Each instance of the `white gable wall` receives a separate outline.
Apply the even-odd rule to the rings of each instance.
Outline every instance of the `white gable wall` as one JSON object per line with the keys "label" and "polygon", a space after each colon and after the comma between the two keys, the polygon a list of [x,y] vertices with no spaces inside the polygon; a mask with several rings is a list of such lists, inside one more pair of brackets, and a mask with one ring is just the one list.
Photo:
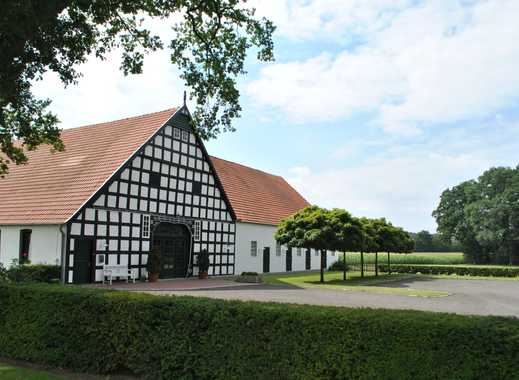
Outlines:
{"label": "white gable wall", "polygon": [[[277,226],[238,222],[236,225],[236,233],[235,274],[240,274],[243,272],[252,272],[263,273],[263,251],[265,247],[270,247],[270,272],[286,272],[286,256],[287,248],[282,246],[280,255],[276,255],[276,243],[274,236]],[[297,248],[292,248],[292,271],[305,271],[305,249],[300,249],[300,256],[297,252]],[[320,254],[316,255],[315,251],[311,249],[311,270],[316,270],[320,269]],[[338,257],[332,252],[328,252],[327,265],[331,265]],[[254,257],[251,251],[251,241],[257,241],[257,253]]]}
{"label": "white gable wall", "polygon": [[10,266],[13,260],[18,260],[20,247],[20,231],[24,229],[28,229],[32,230],[29,252],[29,259],[32,264],[48,264],[55,265],[60,263],[61,251],[61,234],[59,229],[59,225],[0,225],[0,262],[5,266]]}

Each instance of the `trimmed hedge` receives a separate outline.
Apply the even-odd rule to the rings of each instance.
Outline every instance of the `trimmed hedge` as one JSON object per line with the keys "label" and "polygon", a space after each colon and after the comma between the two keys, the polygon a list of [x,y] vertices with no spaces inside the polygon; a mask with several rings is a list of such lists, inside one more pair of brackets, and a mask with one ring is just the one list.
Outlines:
{"label": "trimmed hedge", "polygon": [[8,280],[19,283],[36,282],[44,282],[48,283],[55,282],[59,282],[60,278],[61,270],[60,266],[40,264],[26,264],[22,265],[13,266],[5,271]]}
{"label": "trimmed hedge", "polygon": [[[391,265],[391,272],[406,273],[438,274],[443,274],[448,275],[452,274],[459,275],[482,276],[507,277],[515,277],[519,276],[519,267],[494,266],[472,265],[474,266],[466,265],[423,265],[401,264]],[[381,265],[379,268],[381,272],[388,272],[388,265]]]}
{"label": "trimmed hedge", "polygon": [[516,379],[519,360],[519,321],[513,318],[460,316],[440,313],[339,308],[215,300],[200,298],[158,296],[40,284],[36,285],[0,285],[0,356],[91,372],[107,373],[126,370],[150,379],[377,379],[452,379]]}

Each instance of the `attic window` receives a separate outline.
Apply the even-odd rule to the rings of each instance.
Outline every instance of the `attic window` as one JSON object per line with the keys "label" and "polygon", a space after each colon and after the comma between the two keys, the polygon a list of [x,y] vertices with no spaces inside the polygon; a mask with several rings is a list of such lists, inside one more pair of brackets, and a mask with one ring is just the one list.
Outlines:
{"label": "attic window", "polygon": [[201,182],[194,181],[192,185],[192,193],[195,195],[200,195],[201,193],[202,186]]}
{"label": "attic window", "polygon": [[154,187],[156,188],[160,187],[161,177],[159,173],[152,172],[149,176],[149,183],[150,187]]}
{"label": "attic window", "polygon": [[186,142],[190,141],[189,140],[189,134],[187,132],[183,131],[182,132],[182,140]]}

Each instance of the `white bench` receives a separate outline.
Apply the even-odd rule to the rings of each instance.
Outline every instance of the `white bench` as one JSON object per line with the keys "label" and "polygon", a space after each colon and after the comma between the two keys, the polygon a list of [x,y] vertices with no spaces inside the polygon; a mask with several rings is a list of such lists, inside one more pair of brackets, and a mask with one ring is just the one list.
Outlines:
{"label": "white bench", "polygon": [[112,285],[112,281],[114,277],[126,278],[126,281],[129,282],[130,278],[135,284],[135,277],[133,271],[129,269],[127,265],[103,265],[103,285],[107,276],[109,279],[109,284]]}

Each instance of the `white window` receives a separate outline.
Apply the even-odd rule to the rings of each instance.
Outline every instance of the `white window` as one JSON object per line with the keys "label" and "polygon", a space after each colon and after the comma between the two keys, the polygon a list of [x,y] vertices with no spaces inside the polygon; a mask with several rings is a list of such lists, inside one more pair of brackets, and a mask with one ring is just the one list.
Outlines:
{"label": "white window", "polygon": [[180,139],[180,130],[178,128],[174,128],[173,130],[173,134],[174,138]]}
{"label": "white window", "polygon": [[251,256],[257,256],[257,241],[251,241],[251,248],[250,246],[251,252]]}
{"label": "white window", "polygon": [[276,242],[276,256],[281,256],[281,244],[278,242]]}
{"label": "white window", "polygon": [[150,215],[143,215],[142,222],[142,238],[149,238],[150,236],[150,225],[151,219]]}
{"label": "white window", "polygon": [[193,228],[193,233],[194,241],[200,241],[201,231],[201,223],[198,219],[198,221],[195,221]]}

